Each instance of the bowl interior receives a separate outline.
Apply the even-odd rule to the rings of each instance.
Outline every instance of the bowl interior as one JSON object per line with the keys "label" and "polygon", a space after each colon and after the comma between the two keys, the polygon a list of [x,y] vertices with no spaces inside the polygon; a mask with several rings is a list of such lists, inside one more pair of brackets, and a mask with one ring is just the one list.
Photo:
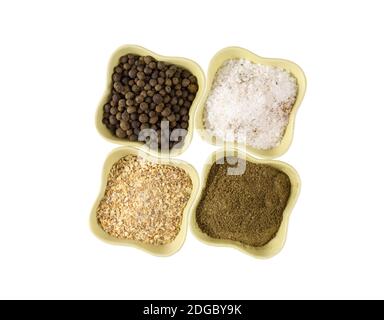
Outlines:
{"label": "bowl interior", "polygon": [[[103,168],[101,189],[96,201],[92,209],[90,220],[91,229],[98,238],[111,244],[132,246],[146,251],[154,255],[163,256],[168,256],[177,252],[182,246],[185,240],[188,222],[188,216],[192,206],[196,199],[199,187],[199,177],[195,169],[189,164],[183,161],[174,159],[171,160],[155,157],[137,148],[131,147],[120,147],[111,152],[106,160]],[[148,160],[159,161],[163,164],[176,166],[184,169],[191,178],[193,187],[191,194],[183,213],[183,218],[180,231],[175,240],[168,244],[159,246],[141,243],[137,241],[120,239],[113,237],[104,231],[98,223],[96,214],[99,203],[104,195],[109,173],[112,167],[118,160],[128,155],[139,155]]]}
{"label": "bowl interior", "polygon": [[[212,144],[219,145],[237,146],[241,148],[245,148],[253,154],[265,158],[275,158],[280,156],[287,151],[293,139],[294,123],[298,108],[302,101],[306,90],[306,81],[304,73],[299,66],[292,62],[287,60],[266,58],[261,57],[245,49],[238,47],[228,47],[218,52],[212,59],[209,66],[207,78],[207,83],[205,93],[202,101],[196,113],[196,127],[204,140]],[[220,139],[212,137],[206,132],[203,119],[206,101],[209,95],[216,74],[218,70],[226,60],[243,58],[259,64],[269,65],[285,69],[289,72],[297,79],[298,89],[296,100],[291,111],[288,124],[284,135],[279,145],[273,149],[265,150],[261,150],[253,147],[235,143],[225,142]]]}
{"label": "bowl interior", "polygon": [[[298,174],[294,168],[284,162],[273,160],[265,160],[257,159],[249,154],[237,149],[222,149],[213,153],[208,159],[204,167],[201,179],[202,182],[197,199],[193,205],[190,224],[192,231],[197,238],[206,244],[218,246],[226,246],[238,249],[245,253],[258,258],[268,258],[274,256],[283,248],[286,237],[289,218],[298,197],[300,189],[300,179]],[[205,187],[210,169],[216,160],[231,156],[236,156],[254,163],[267,164],[280,170],[287,174],[291,182],[291,193],[286,207],[283,214],[283,219],[279,229],[275,237],[265,245],[261,247],[254,247],[245,245],[235,241],[215,239],[209,236],[201,230],[196,221],[196,209],[200,200]]]}
{"label": "bowl interior", "polygon": [[112,84],[112,76],[114,68],[118,63],[121,56],[131,53],[143,56],[150,55],[157,60],[163,61],[178,65],[187,69],[194,75],[197,77],[199,88],[195,98],[190,108],[189,115],[190,116],[189,123],[188,132],[185,138],[183,146],[177,149],[172,149],[169,153],[170,156],[177,156],[184,152],[191,142],[194,128],[194,120],[196,109],[202,98],[205,86],[205,77],[204,73],[199,65],[193,61],[185,58],[161,56],[142,47],[134,45],[126,45],[117,49],[112,55],[109,61],[106,84],[106,88],[97,108],[96,117],[96,127],[98,131],[104,138],[113,143],[123,145],[143,148],[143,149],[152,154],[156,155],[160,152],[148,148],[144,143],[138,142],[131,142],[125,139],[121,139],[113,135],[102,122],[103,114],[103,108],[110,93],[110,89]]}

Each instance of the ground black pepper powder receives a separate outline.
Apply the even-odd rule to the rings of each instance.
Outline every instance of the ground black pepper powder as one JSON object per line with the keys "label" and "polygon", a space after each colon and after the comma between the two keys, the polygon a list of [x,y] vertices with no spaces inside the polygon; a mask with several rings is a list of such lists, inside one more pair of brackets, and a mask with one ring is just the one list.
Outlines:
{"label": "ground black pepper powder", "polygon": [[282,222],[283,214],[291,193],[291,183],[288,175],[273,166],[253,163],[245,160],[245,172],[240,175],[230,175],[228,169],[232,168],[231,164],[236,163],[238,159],[231,157],[226,160],[222,159],[218,161],[211,167],[203,194],[196,211],[196,221],[201,230],[212,238],[237,241],[245,245],[257,247],[263,246],[274,238]]}

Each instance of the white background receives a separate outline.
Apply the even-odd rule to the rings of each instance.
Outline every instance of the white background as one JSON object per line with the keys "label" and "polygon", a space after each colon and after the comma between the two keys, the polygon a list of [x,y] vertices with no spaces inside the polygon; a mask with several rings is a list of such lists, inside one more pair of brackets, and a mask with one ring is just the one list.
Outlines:
{"label": "white background", "polygon": [[[1,139],[0,180],[0,298],[165,298],[251,298],[384,298],[384,224],[383,119],[384,57],[383,38],[384,22],[381,1],[206,1],[108,1],[2,1],[0,5],[0,77]],[[100,187],[102,165],[107,155],[115,146],[98,135],[94,126],[94,112],[104,89],[107,64],[110,55],[118,46],[129,43],[141,45],[161,54],[189,57],[199,63],[206,71],[210,59],[219,49],[232,45],[242,46],[262,56],[286,58],[295,61],[304,69],[308,82],[307,94],[298,113],[293,145],[281,159],[297,168],[302,180],[302,193],[291,217],[287,242],[282,252],[270,260],[256,260],[233,249],[211,247],[201,243],[189,234],[182,250],[170,258],[157,258],[136,249],[109,245],[97,240],[88,227],[89,214]],[[195,135],[192,146],[182,157],[200,170],[205,160],[214,149]]]}

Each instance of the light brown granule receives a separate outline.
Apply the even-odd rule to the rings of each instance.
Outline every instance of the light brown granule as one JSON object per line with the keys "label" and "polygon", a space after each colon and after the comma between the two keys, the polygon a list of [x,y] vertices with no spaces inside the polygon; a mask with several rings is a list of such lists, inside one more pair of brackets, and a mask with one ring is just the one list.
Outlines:
{"label": "light brown granule", "polygon": [[133,155],[129,155],[117,161],[113,166],[110,171],[104,196],[100,202],[97,211],[97,218],[102,229],[112,236],[121,239],[135,240],[146,244],[161,245],[167,244],[173,241],[179,233],[183,218],[183,212],[192,192],[192,182],[190,177],[183,169],[170,165],[157,164]]}

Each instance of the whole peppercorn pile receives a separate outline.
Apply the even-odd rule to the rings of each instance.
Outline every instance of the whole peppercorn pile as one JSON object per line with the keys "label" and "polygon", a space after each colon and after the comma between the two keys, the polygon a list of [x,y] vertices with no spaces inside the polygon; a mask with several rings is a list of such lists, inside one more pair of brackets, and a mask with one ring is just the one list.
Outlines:
{"label": "whole peppercorn pile", "polygon": [[[189,71],[179,66],[154,59],[150,56],[143,56],[128,54],[121,57],[112,75],[112,82],[111,93],[106,104],[104,105],[103,122],[112,133],[119,138],[131,141],[138,141],[141,130],[152,129],[156,131],[158,142],[155,146],[159,148],[166,143],[172,148],[177,143],[183,140],[181,136],[176,142],[173,136],[170,140],[170,133],[175,129],[188,129],[189,121],[189,110],[199,88],[197,78]],[[169,133],[162,132],[161,121],[167,121],[169,125]]]}

